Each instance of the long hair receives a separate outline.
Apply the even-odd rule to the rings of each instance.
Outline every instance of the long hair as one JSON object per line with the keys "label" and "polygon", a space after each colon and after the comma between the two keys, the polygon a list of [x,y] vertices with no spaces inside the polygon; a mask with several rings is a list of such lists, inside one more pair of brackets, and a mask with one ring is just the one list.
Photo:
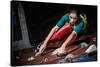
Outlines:
{"label": "long hair", "polygon": [[73,8],[74,9],[70,9],[69,13],[76,13],[78,18],[80,15],[80,13],[77,9]]}

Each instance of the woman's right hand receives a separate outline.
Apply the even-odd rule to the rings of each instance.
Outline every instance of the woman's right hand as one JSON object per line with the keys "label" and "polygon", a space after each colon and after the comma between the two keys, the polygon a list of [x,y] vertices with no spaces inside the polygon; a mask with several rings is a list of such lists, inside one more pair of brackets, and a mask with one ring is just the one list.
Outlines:
{"label": "woman's right hand", "polygon": [[43,44],[41,45],[38,53],[37,52],[35,56],[41,55],[46,48],[46,46],[52,35],[58,30],[58,26],[55,26],[50,32],[46,39],[45,39]]}
{"label": "woman's right hand", "polygon": [[46,44],[42,44],[40,47],[39,52],[43,53],[43,52],[46,48]]}
{"label": "woman's right hand", "polygon": [[34,55],[37,56],[41,55],[46,48],[46,44],[42,44],[40,47],[39,52],[38,52]]}

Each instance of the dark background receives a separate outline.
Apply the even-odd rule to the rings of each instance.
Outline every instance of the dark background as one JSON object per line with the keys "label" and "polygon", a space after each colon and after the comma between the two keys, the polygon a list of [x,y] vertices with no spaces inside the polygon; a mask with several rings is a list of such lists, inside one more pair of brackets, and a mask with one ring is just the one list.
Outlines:
{"label": "dark background", "polygon": [[[26,21],[27,24],[29,37],[31,44],[35,43],[36,44],[42,41],[48,34],[52,27],[56,25],[56,24],[64,14],[68,13],[70,9],[71,8],[75,7],[76,8],[82,13],[85,13],[87,16],[87,20],[89,24],[89,26],[87,34],[91,34],[92,33],[97,32],[97,6],[82,5],[66,4],[49,3],[35,2],[30,2],[20,1],[20,2],[22,5],[24,9]],[[13,37],[13,41],[21,40],[22,38],[20,27],[19,23],[18,12],[18,5],[19,1],[12,1],[11,6],[11,21]]]}

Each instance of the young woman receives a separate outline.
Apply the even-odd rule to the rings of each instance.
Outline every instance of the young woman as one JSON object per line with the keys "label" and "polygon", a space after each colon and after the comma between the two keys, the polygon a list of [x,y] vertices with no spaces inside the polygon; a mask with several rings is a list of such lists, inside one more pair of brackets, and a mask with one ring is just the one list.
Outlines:
{"label": "young woman", "polygon": [[52,54],[57,54],[58,55],[63,54],[67,51],[65,51],[65,47],[66,47],[72,43],[73,42],[74,42],[80,32],[84,26],[85,25],[84,22],[83,18],[81,17],[79,12],[76,10],[71,10],[71,11],[63,16],[62,17],[58,22],[52,29],[44,41],[40,48],[38,54],[37,52],[36,56],[41,54],[46,48],[47,45],[48,47],[47,43],[48,45],[48,42],[52,41],[50,40],[55,41],[62,39],[60,38],[67,36],[67,34],[70,34],[63,43],[62,46],[55,50]]}

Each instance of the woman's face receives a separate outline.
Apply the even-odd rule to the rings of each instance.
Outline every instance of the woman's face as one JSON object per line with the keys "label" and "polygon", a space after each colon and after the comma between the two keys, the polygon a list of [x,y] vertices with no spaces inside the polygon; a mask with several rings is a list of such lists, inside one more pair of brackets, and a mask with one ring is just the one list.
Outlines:
{"label": "woman's face", "polygon": [[71,23],[74,24],[75,24],[78,19],[77,14],[75,13],[70,13],[69,18]]}

